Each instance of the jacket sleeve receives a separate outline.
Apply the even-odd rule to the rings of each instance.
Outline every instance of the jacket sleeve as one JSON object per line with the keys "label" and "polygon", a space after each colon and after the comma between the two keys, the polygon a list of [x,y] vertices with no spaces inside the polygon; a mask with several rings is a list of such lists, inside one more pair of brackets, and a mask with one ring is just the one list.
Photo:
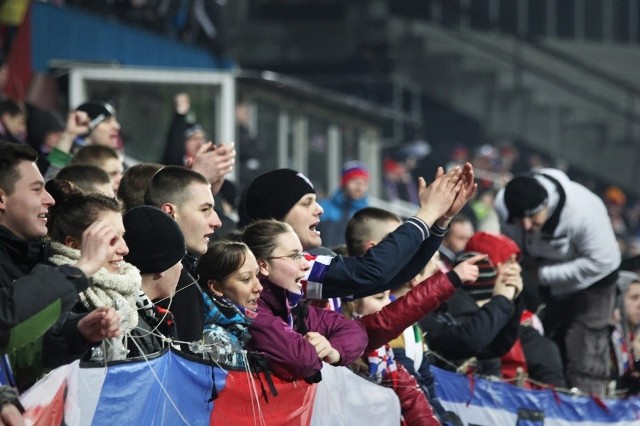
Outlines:
{"label": "jacket sleeve", "polygon": [[538,276],[541,284],[553,286],[559,288],[565,286],[569,288],[568,292],[575,288],[575,282],[582,283],[593,282],[607,275],[619,266],[621,257],[610,220],[604,205],[599,200],[589,207],[587,217],[569,219],[573,228],[571,232],[570,243],[577,251],[576,255],[569,260],[562,261],[554,260],[541,260]]}
{"label": "jacket sleeve", "polygon": [[[367,331],[369,342],[365,352],[374,350],[397,337],[408,327],[412,325],[431,312],[456,292],[456,287],[462,283],[455,272],[444,273],[438,272],[410,290],[407,294],[397,299],[376,313],[364,316],[358,320]],[[452,282],[456,283],[455,287]]]}
{"label": "jacket sleeve", "polygon": [[426,396],[419,386],[415,378],[405,369],[403,365],[397,365],[397,385],[393,387],[399,399],[401,407],[401,411],[405,424],[411,425],[428,426],[432,426],[441,425],[434,412]]}
{"label": "jacket sleeve", "polygon": [[42,337],[47,330],[56,323],[62,314],[69,311],[78,300],[78,294],[88,288],[88,281],[81,270],[69,265],[55,267],[43,264],[38,264],[33,269],[31,273],[15,280],[11,281],[7,278],[7,274],[0,274],[1,285],[0,290],[0,352],[7,353],[21,347]]}
{"label": "jacket sleeve", "polygon": [[[516,313],[516,309],[511,301],[503,296],[495,296],[472,316],[459,321],[447,312],[439,311],[428,315],[420,324],[427,333],[427,338],[429,345],[433,350],[446,358],[454,360],[477,356],[486,348],[488,348]],[[500,356],[508,351],[513,343],[513,340],[503,353],[497,353],[492,356]],[[498,346],[504,346],[503,342]],[[513,339],[517,337],[517,332]]]}
{"label": "jacket sleeve", "polygon": [[537,331],[531,327],[520,326],[520,337],[526,360],[529,376],[533,379],[540,382],[562,388],[567,388],[567,383],[564,374],[564,367],[558,346],[551,340],[545,336],[540,335]]}
{"label": "jacket sleeve", "polygon": [[385,291],[398,285],[409,281],[417,275],[437,250],[442,240],[443,231],[434,226],[435,233],[431,232],[424,222],[414,217],[409,219],[397,229],[363,255],[358,257],[335,256],[328,265],[314,277],[310,276],[306,288],[306,298],[311,299],[323,299],[335,297],[354,296],[359,298]]}
{"label": "jacket sleeve", "polygon": [[480,359],[495,357],[500,357],[509,352],[512,347],[516,342],[519,335],[520,323],[520,319],[522,314],[523,306],[522,298],[518,298],[513,302],[514,308],[514,312],[508,320],[506,324],[502,327],[490,344],[485,350],[480,353]]}
{"label": "jacket sleeve", "polygon": [[339,352],[341,357],[339,364],[345,366],[353,362],[363,354],[368,341],[365,329],[361,323],[347,318],[335,311],[320,308],[313,306],[309,306],[309,331],[316,331],[324,336],[330,342],[331,346]]}
{"label": "jacket sleeve", "polygon": [[322,362],[318,357],[313,345],[307,342],[302,335],[295,331],[280,317],[276,316],[270,311],[259,306],[258,314],[250,328],[252,338],[249,345],[255,350],[264,353],[269,362],[269,368],[279,377],[283,379],[303,379],[312,376],[322,369]]}
{"label": "jacket sleeve", "polygon": [[44,180],[47,181],[51,180],[55,178],[57,174],[61,169],[69,164],[73,156],[69,153],[61,150],[56,147],[54,147],[51,151],[47,157],[47,161],[49,162],[49,166],[46,171],[44,175]]}
{"label": "jacket sleeve", "polygon": [[435,384],[433,376],[429,368],[430,364],[425,353],[423,355],[423,359],[419,370],[416,370],[414,364],[414,360],[408,357],[404,348],[392,347],[395,362],[403,365],[406,370],[413,376],[414,376],[418,384],[427,397],[430,402],[431,396],[435,394]]}
{"label": "jacket sleeve", "polygon": [[43,366],[49,369],[53,369],[81,358],[91,347],[92,345],[86,342],[78,331],[78,322],[88,314],[85,313],[67,313],[50,329],[45,333],[43,341]]}
{"label": "jacket sleeve", "polygon": [[184,147],[184,134],[188,127],[187,119],[186,115],[174,113],[169,129],[167,133],[166,142],[162,163],[166,165],[183,165]]}

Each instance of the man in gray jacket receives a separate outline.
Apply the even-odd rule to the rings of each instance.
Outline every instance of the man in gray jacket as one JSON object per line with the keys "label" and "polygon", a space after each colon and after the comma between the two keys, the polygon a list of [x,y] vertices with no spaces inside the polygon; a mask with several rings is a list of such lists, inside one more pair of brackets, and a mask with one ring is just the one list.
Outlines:
{"label": "man in gray jacket", "polygon": [[528,266],[531,276],[537,279],[539,285],[548,289],[552,311],[556,316],[556,339],[565,357],[567,378],[570,385],[586,392],[604,395],[610,361],[608,341],[610,332],[608,324],[613,308],[615,296],[615,284],[621,256],[605,206],[601,199],[582,185],[572,181],[561,171],[554,169],[541,169],[533,173],[515,177],[497,194],[496,207],[500,220],[502,232],[514,239],[520,246],[525,257],[523,264]]}

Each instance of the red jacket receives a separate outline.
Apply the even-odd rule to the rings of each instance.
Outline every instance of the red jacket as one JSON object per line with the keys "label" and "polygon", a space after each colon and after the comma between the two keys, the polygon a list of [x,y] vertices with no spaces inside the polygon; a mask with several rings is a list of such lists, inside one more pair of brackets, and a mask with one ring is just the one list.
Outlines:
{"label": "red jacket", "polygon": [[[366,354],[384,345],[398,336],[407,328],[435,309],[457,291],[456,287],[461,285],[460,279],[455,272],[444,273],[438,272],[413,288],[408,293],[386,306],[379,312],[362,317],[357,320],[365,327],[369,340],[365,353]],[[398,364],[396,382],[382,383],[394,389],[400,401],[403,418],[403,425],[412,426],[416,425],[433,426],[440,425],[426,396],[419,386],[416,380],[402,365]]]}
{"label": "red jacket", "polygon": [[439,272],[420,283],[403,296],[386,306],[380,311],[374,314],[367,315],[359,319],[367,331],[369,342],[364,352],[367,353],[380,347],[399,336],[406,328],[414,324],[423,317],[433,311],[443,302],[456,293],[458,287],[462,284],[456,273],[452,271],[447,273]]}
{"label": "red jacket", "polygon": [[[441,425],[425,395],[420,388],[414,376],[409,373],[401,364],[397,364],[397,381],[396,386],[388,386],[393,388],[400,401],[402,417],[402,426],[439,426]],[[384,386],[387,383],[383,382]]]}

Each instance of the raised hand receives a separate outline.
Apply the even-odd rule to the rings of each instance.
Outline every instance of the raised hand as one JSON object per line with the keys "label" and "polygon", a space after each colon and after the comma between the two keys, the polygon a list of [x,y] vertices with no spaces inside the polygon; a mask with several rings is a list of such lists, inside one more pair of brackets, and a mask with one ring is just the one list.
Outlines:
{"label": "raised hand", "polygon": [[521,294],[523,287],[523,282],[521,274],[522,268],[515,260],[515,255],[512,255],[511,261],[508,261],[502,264],[497,265],[497,276],[493,291],[493,295],[502,295],[512,300],[516,298]]}
{"label": "raised hand", "polygon": [[58,150],[69,153],[76,137],[89,133],[90,129],[89,125],[90,121],[89,116],[83,111],[73,111],[68,114],[65,126],[65,129],[56,147]]}
{"label": "raised hand", "polygon": [[80,252],[80,258],[74,266],[82,270],[87,277],[91,276],[101,268],[105,263],[113,258],[116,248],[116,244],[120,237],[110,224],[102,220],[93,223],[83,232],[81,241]]}
{"label": "raised hand", "polygon": [[446,219],[450,219],[461,211],[461,210],[468,201],[474,197],[477,191],[477,182],[475,184],[473,166],[468,162],[464,164],[461,172],[460,179],[462,182],[459,192],[447,211],[443,214]]}
{"label": "raised hand", "polygon": [[185,115],[189,112],[190,106],[190,96],[186,93],[179,93],[174,96],[174,102],[176,114],[177,113],[181,115]]}
{"label": "raised hand", "polygon": [[445,174],[442,167],[438,167],[434,181],[428,186],[423,178],[418,178],[420,204],[420,208],[416,216],[423,220],[430,226],[448,210],[453,203],[458,193],[461,189],[463,182],[461,178],[462,170],[460,167],[456,167]]}
{"label": "raised hand", "polygon": [[458,276],[463,283],[470,283],[474,282],[478,279],[479,273],[479,269],[476,263],[482,260],[487,258],[487,255],[481,254],[477,255],[465,260],[454,267],[453,270]]}
{"label": "raised hand", "polygon": [[216,195],[223,183],[226,175],[232,172],[235,163],[236,151],[233,143],[221,144],[216,146],[210,141],[202,146],[194,158],[191,167],[191,169],[204,175],[209,181],[212,187],[213,194]]}
{"label": "raised hand", "polygon": [[108,338],[118,337],[121,333],[120,327],[121,317],[113,307],[102,307],[93,310],[78,322],[78,331],[88,343],[96,343]]}

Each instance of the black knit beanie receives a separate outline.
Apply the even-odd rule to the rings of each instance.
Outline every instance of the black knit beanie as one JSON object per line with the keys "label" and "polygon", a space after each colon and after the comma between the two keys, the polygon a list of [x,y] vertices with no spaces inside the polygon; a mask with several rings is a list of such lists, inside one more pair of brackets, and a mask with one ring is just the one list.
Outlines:
{"label": "black knit beanie", "polygon": [[123,217],[125,231],[124,238],[130,252],[123,258],[128,262],[137,267],[141,274],[150,274],[164,272],[181,260],[186,253],[185,241],[181,231],[176,222],[167,214],[156,207],[144,205],[135,207],[126,212]]}
{"label": "black knit beanie", "polygon": [[260,219],[271,219],[282,220],[296,203],[305,195],[311,193],[315,193],[315,189],[309,179],[301,173],[290,169],[277,169],[260,175],[253,180],[247,189],[245,203],[246,213],[250,221],[254,221]]}
{"label": "black knit beanie", "polygon": [[509,220],[518,219],[532,216],[540,212],[547,206],[548,196],[546,189],[533,177],[529,176],[517,176],[510,181],[507,185],[504,192],[504,198],[505,204],[509,212]]}
{"label": "black knit beanie", "polygon": [[115,109],[107,102],[95,101],[90,101],[82,104],[76,108],[77,111],[81,111],[85,112],[88,116],[90,120],[90,131],[92,131],[103,121],[112,116],[116,115]]}

